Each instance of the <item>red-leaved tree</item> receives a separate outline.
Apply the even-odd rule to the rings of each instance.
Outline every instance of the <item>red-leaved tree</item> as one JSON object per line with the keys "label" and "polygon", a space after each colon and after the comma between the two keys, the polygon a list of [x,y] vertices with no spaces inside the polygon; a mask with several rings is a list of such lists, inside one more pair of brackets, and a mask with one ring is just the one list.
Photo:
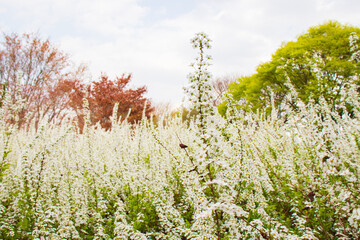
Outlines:
{"label": "red-leaved tree", "polygon": [[74,78],[74,76],[84,69],[81,66],[78,70],[74,71],[67,55],[61,51],[48,40],[42,40],[37,34],[25,34],[21,35],[15,34],[8,35],[4,34],[4,38],[0,43],[0,84],[11,97],[11,103],[8,107],[8,122],[19,127],[27,126],[34,121],[36,128],[37,128],[39,121],[46,117],[51,120],[60,116],[64,112],[65,108],[61,101],[61,96],[58,96],[55,90],[59,83],[69,78]]}
{"label": "red-leaved tree", "polygon": [[118,103],[117,116],[117,120],[122,119],[123,121],[126,117],[128,122],[134,123],[142,119],[143,113],[145,113],[145,117],[149,117],[154,109],[151,105],[149,100],[143,96],[147,90],[145,86],[133,89],[127,87],[131,79],[131,75],[124,75],[111,80],[107,75],[102,75],[99,81],[86,84],[78,80],[67,80],[62,82],[58,87],[57,91],[67,98],[67,102],[69,109],[73,110],[76,116],[79,129],[81,133],[84,125],[84,118],[83,99],[86,98],[89,103],[90,117],[92,126],[99,123],[101,127],[107,130],[111,128],[112,124],[111,117],[113,114],[115,104]]}
{"label": "red-leaved tree", "polygon": [[115,103],[118,103],[117,118],[125,118],[131,110],[127,120],[132,123],[141,119],[145,108],[145,116],[149,116],[153,109],[149,101],[146,109],[144,104],[148,101],[144,96],[147,87],[129,88],[128,84],[131,79],[131,75],[123,75],[112,80],[106,75],[101,76],[100,81],[87,84],[83,79],[87,69],[83,65],[74,67],[66,54],[59,50],[48,40],[42,40],[37,34],[26,34],[20,35],[14,34],[8,35],[4,34],[4,39],[0,43],[0,107],[3,107],[5,96],[4,91],[9,97],[6,102],[6,121],[10,124],[20,127],[29,127],[33,122],[37,130],[39,122],[43,119],[50,121],[57,120],[58,124],[66,116],[75,117],[81,132],[84,124],[83,98],[87,99],[89,103],[89,109],[91,113],[91,124],[99,124],[106,129],[111,128],[111,117]]}

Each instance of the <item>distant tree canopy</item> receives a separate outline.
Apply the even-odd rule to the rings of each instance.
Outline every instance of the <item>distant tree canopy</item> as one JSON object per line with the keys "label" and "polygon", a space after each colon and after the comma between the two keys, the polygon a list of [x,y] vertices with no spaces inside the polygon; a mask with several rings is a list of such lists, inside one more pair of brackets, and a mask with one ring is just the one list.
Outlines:
{"label": "distant tree canopy", "polygon": [[[81,130],[83,125],[83,98],[88,98],[92,124],[100,123],[101,126],[107,129],[111,127],[110,117],[112,114],[115,103],[119,103],[117,111],[117,117],[126,116],[131,108],[131,113],[127,121],[134,122],[141,119],[147,99],[143,96],[146,92],[146,88],[142,87],[135,89],[130,89],[127,85],[131,79],[131,75],[123,76],[112,81],[104,74],[99,81],[87,84],[84,75],[88,68],[84,65],[76,66],[71,62],[67,54],[63,53],[48,40],[42,40],[37,34],[25,34],[21,35],[15,34],[4,34],[3,39],[0,43],[0,108],[5,108],[5,119],[8,124],[15,125],[20,128],[34,124],[37,129],[39,121],[46,118],[48,121],[61,120],[66,116],[75,116]],[[150,103],[145,115],[149,115],[152,110]]]}
{"label": "distant tree canopy", "polygon": [[[357,77],[360,72],[359,62],[352,58],[354,53],[349,43],[350,38],[352,34],[360,36],[360,28],[341,24],[335,21],[331,21],[324,24],[309,28],[307,32],[299,36],[295,42],[289,42],[281,46],[272,56],[271,60],[258,66],[255,75],[240,77],[237,81],[230,84],[228,93],[241,109],[248,111],[266,110],[270,108],[272,97],[276,106],[280,106],[284,96],[290,92],[289,82],[295,90],[299,98],[305,103],[312,101],[319,104],[320,97],[323,97],[334,110],[341,99],[341,92],[347,88],[350,83],[360,84]],[[227,101],[224,101],[219,107],[220,114],[225,114],[227,107]]]}

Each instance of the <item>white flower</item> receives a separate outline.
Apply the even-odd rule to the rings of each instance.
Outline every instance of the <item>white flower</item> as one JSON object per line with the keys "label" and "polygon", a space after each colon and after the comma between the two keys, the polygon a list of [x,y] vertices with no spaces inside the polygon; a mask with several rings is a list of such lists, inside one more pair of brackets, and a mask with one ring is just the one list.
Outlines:
{"label": "white flower", "polygon": [[351,175],[351,171],[350,173],[349,169],[344,169],[346,170],[343,170],[338,174],[342,176],[347,176]]}
{"label": "white flower", "polygon": [[312,202],[306,201],[304,203],[307,208],[312,208],[313,206]]}
{"label": "white flower", "polygon": [[221,186],[228,186],[228,182],[227,184],[224,180],[220,179],[215,179],[205,184],[211,185],[209,184],[217,184]]}
{"label": "white flower", "polygon": [[212,209],[209,208],[207,209],[204,211],[203,211],[195,217],[198,221],[198,219],[206,218],[210,217],[212,213]]}
{"label": "white flower", "polygon": [[355,227],[359,226],[358,225],[358,220],[360,220],[360,208],[356,209],[354,209],[350,218],[349,219],[350,226],[351,225]]}
{"label": "white flower", "polygon": [[298,222],[300,225],[304,225],[306,222],[307,221],[303,218],[298,218]]}
{"label": "white flower", "polygon": [[327,174],[334,175],[336,173],[336,169],[333,167],[332,167],[328,169]]}
{"label": "white flower", "polygon": [[340,201],[344,201],[350,197],[351,193],[348,191],[342,190],[344,191],[340,191],[342,192],[340,193],[338,198]]}
{"label": "white flower", "polygon": [[206,133],[204,134],[203,134],[200,136],[201,138],[206,140],[210,138],[210,135]]}
{"label": "white flower", "polygon": [[352,218],[357,219],[355,220],[360,220],[360,208],[356,209],[353,210]]}

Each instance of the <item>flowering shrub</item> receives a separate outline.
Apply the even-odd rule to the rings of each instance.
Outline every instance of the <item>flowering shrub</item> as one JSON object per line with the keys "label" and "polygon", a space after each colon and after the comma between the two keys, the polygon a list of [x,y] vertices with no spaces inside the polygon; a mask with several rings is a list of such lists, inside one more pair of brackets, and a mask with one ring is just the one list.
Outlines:
{"label": "flowering shrub", "polygon": [[[194,73],[190,75],[190,85],[187,89],[189,98],[198,114],[189,124],[182,122],[181,116],[170,119],[165,123],[145,120],[134,126],[125,121],[118,122],[114,113],[111,131],[106,131],[90,124],[90,112],[85,104],[85,128],[83,134],[78,134],[72,125],[64,123],[61,127],[43,123],[37,132],[34,127],[28,131],[10,128],[4,121],[0,121],[0,239],[358,239],[360,235],[360,104],[356,87],[344,94],[343,115],[333,113],[325,100],[322,105],[302,104],[299,100],[297,111],[290,107],[280,114],[274,108],[269,116],[245,114],[231,107],[227,118],[221,118],[211,105],[208,65],[204,52],[210,45],[206,34],[199,34],[193,39],[194,46],[200,50]],[[354,107],[351,114],[346,114],[346,103],[351,103]],[[5,111],[0,108],[0,120]]]}

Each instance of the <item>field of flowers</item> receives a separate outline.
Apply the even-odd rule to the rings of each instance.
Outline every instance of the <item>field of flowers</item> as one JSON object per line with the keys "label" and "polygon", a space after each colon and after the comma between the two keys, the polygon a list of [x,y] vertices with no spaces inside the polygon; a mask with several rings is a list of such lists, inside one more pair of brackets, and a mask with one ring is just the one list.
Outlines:
{"label": "field of flowers", "polygon": [[[228,117],[221,117],[211,105],[206,93],[208,78],[201,58],[196,72],[190,76],[190,86],[186,89],[198,113],[195,119],[183,123],[181,116],[155,121],[145,119],[136,126],[113,118],[112,129],[108,131],[86,124],[83,134],[79,134],[73,125],[65,123],[60,126],[43,123],[39,129],[17,130],[0,121],[0,239],[331,239],[358,239],[360,235],[360,104],[355,88],[344,95],[344,102],[351,103],[354,107],[351,114],[347,114],[344,103],[344,114],[332,113],[326,103],[319,105],[305,105],[299,102],[296,110],[284,108],[281,113],[275,109],[268,115],[243,113],[231,106]],[[0,120],[4,113],[0,108]]]}
{"label": "field of flowers", "polygon": [[[307,106],[297,113],[288,112],[286,120],[275,113],[267,120],[255,116],[243,118],[240,113],[229,121],[215,114],[208,123],[205,132],[193,122],[183,123],[180,117],[169,120],[163,126],[146,120],[137,125],[130,125],[125,121],[115,124],[110,132],[88,126],[80,136],[71,125],[64,124],[61,128],[44,124],[37,133],[7,129],[1,124],[0,221],[0,238],[5,239],[212,239],[244,239],[248,238],[281,239],[354,239],[360,237],[360,180],[360,113],[356,111],[356,117],[338,119],[336,115],[321,118],[317,113],[320,109]],[[188,148],[180,148],[179,143],[187,144]]]}

